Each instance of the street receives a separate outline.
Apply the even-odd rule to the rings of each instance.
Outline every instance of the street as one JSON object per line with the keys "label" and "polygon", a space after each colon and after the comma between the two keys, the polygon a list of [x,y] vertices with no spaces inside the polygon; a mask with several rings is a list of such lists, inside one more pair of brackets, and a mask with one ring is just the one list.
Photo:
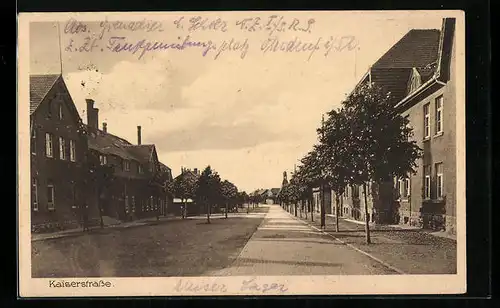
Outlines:
{"label": "street", "polygon": [[238,213],[231,213],[226,220],[223,215],[213,215],[209,225],[204,216],[156,222],[129,228],[97,229],[85,234],[60,238],[32,241],[32,277],[144,277],[199,276],[274,275],[365,275],[455,273],[456,269],[456,247],[450,239],[432,238],[414,231],[400,232],[385,230],[374,230],[372,234],[373,244],[364,246],[362,227],[341,220],[341,233],[334,233],[332,221],[327,220],[326,234],[317,228],[317,218],[314,223],[291,215],[278,205],[260,205],[247,214],[244,208]]}

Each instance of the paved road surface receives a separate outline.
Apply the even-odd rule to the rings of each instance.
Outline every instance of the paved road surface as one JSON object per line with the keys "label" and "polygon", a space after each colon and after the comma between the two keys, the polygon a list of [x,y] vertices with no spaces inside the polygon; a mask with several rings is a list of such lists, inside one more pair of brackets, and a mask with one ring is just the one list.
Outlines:
{"label": "paved road surface", "polygon": [[371,275],[396,274],[396,272],[375,261],[359,252],[312,228],[301,221],[293,217],[278,205],[260,205],[270,207],[268,212],[263,221],[231,266],[219,271],[207,272],[206,275],[224,276],[229,275],[335,275],[341,274],[360,275]]}

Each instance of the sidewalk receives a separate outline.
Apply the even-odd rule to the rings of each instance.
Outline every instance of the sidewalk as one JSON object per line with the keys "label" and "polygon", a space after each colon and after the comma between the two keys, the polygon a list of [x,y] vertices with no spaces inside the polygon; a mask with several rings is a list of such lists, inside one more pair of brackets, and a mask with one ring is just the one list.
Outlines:
{"label": "sidewalk", "polygon": [[[343,219],[339,219],[339,232],[335,232],[335,217],[329,214],[326,218],[326,227],[323,232],[343,242],[372,255],[388,264],[409,274],[456,274],[457,250],[456,241],[448,238],[439,237],[434,234],[413,227],[407,228],[401,228],[394,226],[372,225],[370,229],[371,240],[372,244],[366,244],[364,222],[355,222]],[[311,217],[308,212],[308,218],[307,221],[303,215],[295,218],[316,228],[320,229],[320,214],[314,214],[314,222],[311,222]]]}
{"label": "sidewalk", "polygon": [[370,275],[397,274],[399,273],[370,258],[318,231],[290,215],[278,205],[270,205],[268,213],[259,227],[246,244],[232,265],[222,270],[205,273],[210,276],[244,276],[267,275]]}
{"label": "sidewalk", "polygon": [[103,229],[99,226],[93,226],[89,228],[89,231],[83,232],[82,227],[74,229],[69,229],[61,231],[48,233],[31,233],[31,242],[38,241],[68,237],[80,236],[85,234],[94,232],[102,230],[112,230],[121,229],[140,226],[148,225],[156,223],[161,222],[176,220],[180,220],[180,217],[172,216],[161,216],[159,220],[156,219],[156,217],[151,217],[137,220],[129,222],[124,222],[116,224],[105,225]]}
{"label": "sidewalk", "polygon": [[[435,232],[427,230],[424,230],[420,228],[415,226],[405,225],[393,224],[395,225],[377,225],[373,223],[369,223],[370,227],[372,227],[376,229],[381,229],[381,228],[385,229],[389,228],[405,230],[416,230],[430,235],[453,240],[457,241],[456,240],[456,236],[442,231],[435,231]],[[365,226],[365,222],[356,220],[339,217],[339,219],[341,219],[347,222],[353,223]],[[335,215],[331,214],[326,214],[327,217],[332,217],[330,218],[335,219]],[[318,218],[320,217],[318,214]]]}

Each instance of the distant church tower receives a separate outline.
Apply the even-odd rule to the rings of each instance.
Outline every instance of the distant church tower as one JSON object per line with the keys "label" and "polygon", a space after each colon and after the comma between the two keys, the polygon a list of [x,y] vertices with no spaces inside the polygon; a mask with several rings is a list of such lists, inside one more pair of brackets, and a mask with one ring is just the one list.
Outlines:
{"label": "distant church tower", "polygon": [[283,177],[282,186],[286,186],[284,185],[288,184],[287,176],[287,172],[285,170],[283,173]]}

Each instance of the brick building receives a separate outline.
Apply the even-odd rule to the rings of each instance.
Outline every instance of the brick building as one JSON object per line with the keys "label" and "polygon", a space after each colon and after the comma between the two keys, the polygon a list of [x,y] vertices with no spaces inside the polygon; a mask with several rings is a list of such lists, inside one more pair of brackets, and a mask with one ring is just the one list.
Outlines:
{"label": "brick building", "polygon": [[137,144],[133,144],[126,140],[108,132],[107,123],[103,123],[102,129],[98,129],[98,109],[94,107],[93,99],[87,99],[87,124],[89,151],[94,161],[101,165],[109,168],[109,176],[105,179],[101,176],[97,194],[98,198],[98,205],[104,216],[108,216],[123,221],[160,215],[166,215],[168,206],[172,204],[172,196],[167,192],[166,184],[172,177],[170,168],[159,162],[155,146],[151,144],[142,144],[141,127],[137,126]]}
{"label": "brick building", "polygon": [[405,179],[397,179],[397,185],[400,197],[398,211],[399,222],[405,224],[416,224],[419,219],[423,220],[424,227],[432,227],[441,228],[452,234],[456,234],[456,174],[457,170],[456,151],[456,88],[455,19],[444,19],[432,67],[422,69],[414,66],[409,80],[407,94],[396,106],[403,116],[408,117],[414,132],[413,138],[423,150],[423,157],[418,163],[417,173]]}
{"label": "brick building", "polygon": [[84,126],[64,81],[61,75],[30,75],[30,126],[31,142],[30,147],[31,155],[31,218],[33,231],[52,231],[72,227],[77,227],[81,224],[83,211],[87,211],[89,219],[96,219],[99,215],[96,205],[96,200],[88,181],[88,154],[87,138]]}
{"label": "brick building", "polygon": [[[424,150],[423,158],[418,161],[417,173],[402,179],[396,179],[391,183],[370,183],[367,188],[369,220],[378,223],[394,223],[418,225],[422,223],[424,228],[443,224],[443,229],[450,233],[455,233],[456,217],[456,162],[455,153],[456,143],[455,128],[456,124],[455,117],[456,93],[455,82],[455,18],[444,18],[441,29],[415,29],[410,31],[384,54],[367,72],[358,85],[368,82],[373,82],[389,92],[395,106],[403,116],[407,117],[413,129],[415,139],[420,148]],[[364,221],[364,199],[362,187],[348,186],[341,198],[343,205],[340,211],[342,216]],[[315,188],[313,202],[318,213],[321,202],[325,202],[326,213],[335,213],[335,193],[327,191],[320,194],[320,188]]]}

